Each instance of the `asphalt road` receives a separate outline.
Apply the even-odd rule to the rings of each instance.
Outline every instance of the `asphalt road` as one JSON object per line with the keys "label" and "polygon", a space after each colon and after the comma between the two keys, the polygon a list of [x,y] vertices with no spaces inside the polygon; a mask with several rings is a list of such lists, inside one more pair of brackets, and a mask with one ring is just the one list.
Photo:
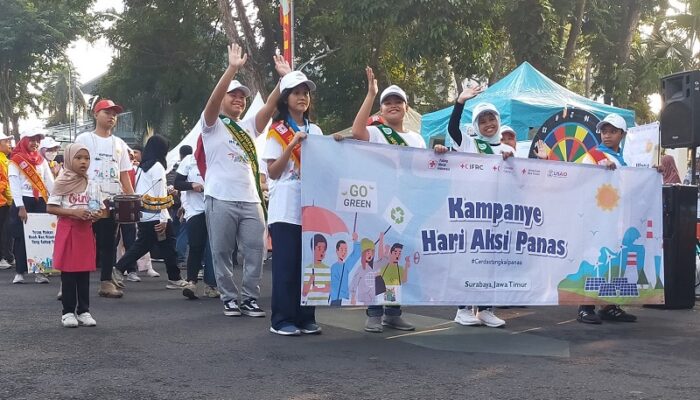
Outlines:
{"label": "asphalt road", "polygon": [[[377,335],[363,332],[363,311],[359,309],[318,309],[317,316],[324,330],[321,336],[281,337],[268,332],[269,318],[224,317],[219,299],[186,300],[179,291],[165,290],[165,278],[146,278],[140,283],[129,283],[123,299],[103,299],[96,296],[98,275],[93,273],[91,311],[99,325],[94,328],[65,329],[60,326],[61,303],[55,300],[59,278],[46,285],[11,285],[13,271],[0,271],[0,399],[329,399],[443,399],[462,398],[511,399],[700,399],[700,314],[697,309],[674,311],[630,307],[629,311],[639,315],[638,323],[606,323],[596,327],[575,322],[575,307],[536,307],[496,310],[508,322],[505,329],[458,326],[450,322],[456,313],[454,307],[406,307],[405,316],[420,328],[413,334],[389,330]],[[270,274],[266,265],[261,306],[269,312]]]}

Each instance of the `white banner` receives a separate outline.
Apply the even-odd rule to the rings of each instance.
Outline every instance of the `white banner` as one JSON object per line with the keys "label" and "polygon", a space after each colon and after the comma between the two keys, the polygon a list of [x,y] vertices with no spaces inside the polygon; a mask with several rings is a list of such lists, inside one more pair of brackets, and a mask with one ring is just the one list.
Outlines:
{"label": "white banner", "polygon": [[29,273],[46,273],[59,272],[53,269],[53,252],[57,221],[57,216],[43,213],[28,213],[27,223],[24,226],[24,236],[27,258],[28,269]]}
{"label": "white banner", "polygon": [[504,161],[501,157],[450,152],[439,156],[429,150],[372,144],[348,140],[338,143],[327,137],[309,137],[303,144],[302,169],[303,243],[314,243],[303,247],[303,276],[302,302],[311,305],[367,305],[371,304],[446,305],[650,304],[663,302],[661,175],[652,168],[620,168],[614,172],[598,166],[514,158]]}
{"label": "white banner", "polygon": [[629,128],[625,138],[623,155],[627,165],[631,167],[650,167],[658,165],[657,156],[659,152],[659,121]]}

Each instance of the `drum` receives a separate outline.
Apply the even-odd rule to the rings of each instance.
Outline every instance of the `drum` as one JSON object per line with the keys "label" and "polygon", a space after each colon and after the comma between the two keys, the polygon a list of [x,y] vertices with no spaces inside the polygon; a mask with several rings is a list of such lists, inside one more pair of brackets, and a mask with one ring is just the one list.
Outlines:
{"label": "drum", "polygon": [[141,197],[138,195],[116,195],[112,198],[114,206],[114,217],[116,221],[121,224],[130,224],[139,222],[141,217]]}

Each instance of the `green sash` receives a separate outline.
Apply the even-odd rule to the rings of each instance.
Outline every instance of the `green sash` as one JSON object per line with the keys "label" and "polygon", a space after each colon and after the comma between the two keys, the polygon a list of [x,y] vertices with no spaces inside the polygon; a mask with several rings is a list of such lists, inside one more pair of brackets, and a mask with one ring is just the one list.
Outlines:
{"label": "green sash", "polygon": [[394,145],[404,146],[408,146],[404,139],[392,128],[382,124],[376,126],[383,135],[389,144]]}
{"label": "green sash", "polygon": [[255,182],[258,195],[260,199],[265,217],[267,220],[267,210],[264,199],[260,183],[260,176],[258,160],[256,148],[254,142],[246,132],[230,118],[223,115],[218,116],[227,128],[232,137],[233,137],[243,150],[248,158],[248,160],[255,178]]}
{"label": "green sash", "polygon": [[474,138],[478,152],[481,154],[494,154],[493,150],[490,144],[489,143],[485,141],[480,139]]}

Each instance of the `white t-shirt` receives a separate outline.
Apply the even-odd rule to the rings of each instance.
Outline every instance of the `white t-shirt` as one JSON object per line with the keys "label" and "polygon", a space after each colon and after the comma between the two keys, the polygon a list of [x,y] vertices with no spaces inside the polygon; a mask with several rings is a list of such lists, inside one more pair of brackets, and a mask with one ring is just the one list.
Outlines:
{"label": "white t-shirt", "polygon": [[[218,200],[260,203],[254,176],[246,154],[233,137],[221,119],[217,118],[213,126],[207,127],[203,115],[198,122],[201,132],[207,164],[204,196],[210,196]],[[250,137],[254,143],[257,134],[255,127],[255,118],[249,118],[243,121],[236,122]]]}
{"label": "white t-shirt", "polygon": [[[467,153],[481,153],[478,148],[475,138],[470,136],[462,135],[462,143],[458,146],[453,146],[456,151]],[[515,150],[509,145],[501,143],[494,145],[490,145],[494,155],[499,155],[505,152],[511,152],[515,156]]]}
{"label": "white t-shirt", "polygon": [[[420,148],[426,149],[426,145],[421,135],[413,131],[401,132],[396,131],[399,136],[404,140],[409,147]],[[382,133],[377,126],[368,126],[367,129],[369,133],[369,142],[373,143],[390,144]]]}
{"label": "white t-shirt", "polygon": [[[23,207],[24,205],[22,197],[34,197],[32,184],[27,177],[14,162],[10,162],[8,168],[8,177],[12,198],[16,207]],[[38,166],[34,166],[37,172],[41,178],[49,194],[49,196],[53,188],[54,178],[47,161],[45,160]]]}
{"label": "white t-shirt", "polygon": [[120,172],[128,171],[133,167],[129,157],[126,143],[121,138],[111,135],[110,137],[104,138],[93,132],[87,132],[79,135],[74,141],[87,147],[90,154],[90,166],[88,172],[89,180],[98,184],[103,199],[124,193],[120,180]]}
{"label": "white t-shirt", "polygon": [[[185,212],[185,219],[188,220],[193,216],[201,214],[205,211],[204,197],[203,193],[191,190],[181,191],[181,202]],[[188,155],[181,161],[177,170],[176,173],[186,177],[188,182],[197,183],[204,185],[204,181],[202,178],[193,155]]]}
{"label": "white t-shirt", "polygon": [[67,195],[51,195],[48,200],[48,204],[55,205],[67,209],[88,209],[89,195],[87,187],[84,192],[80,193],[71,193]]}
{"label": "white t-shirt", "polygon": [[[146,173],[142,168],[137,169],[135,193],[141,195],[147,194],[154,197],[163,197],[167,196],[167,190],[166,173],[164,167],[160,162],[156,162]],[[142,212],[141,222],[158,221],[165,221],[171,219],[167,209],[163,209],[159,211],[155,211],[143,209]]]}
{"label": "white t-shirt", "polygon": [[[279,222],[301,225],[301,186],[300,173],[291,157],[278,180],[273,180],[274,184],[270,186],[268,212],[268,224]],[[278,159],[283,154],[283,146],[274,138],[268,138],[262,158],[265,162]],[[308,135],[323,135],[321,130],[316,124],[308,124]],[[300,130],[306,132],[306,126],[299,126]]]}

